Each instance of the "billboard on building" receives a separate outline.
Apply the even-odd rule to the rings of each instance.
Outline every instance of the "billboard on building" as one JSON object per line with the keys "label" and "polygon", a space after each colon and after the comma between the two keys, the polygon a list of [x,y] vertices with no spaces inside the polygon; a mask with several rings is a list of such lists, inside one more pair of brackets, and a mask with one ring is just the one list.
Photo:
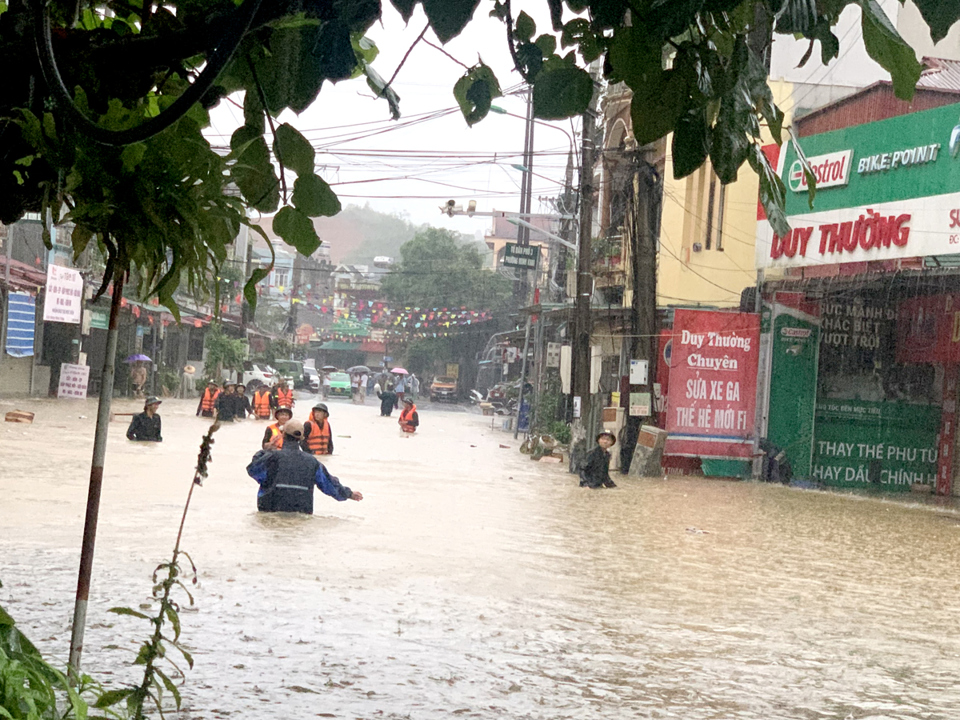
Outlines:
{"label": "billboard on building", "polygon": [[667,429],[669,434],[664,454],[688,457],[750,459],[753,453],[760,318],[758,314],[677,309],[675,313],[668,396]]}
{"label": "billboard on building", "polygon": [[782,237],[775,234],[767,219],[758,220],[755,265],[759,268],[783,268],[890,260],[960,253],[960,113],[956,104],[802,138],[801,148],[813,166],[819,182],[812,209],[801,177],[796,147],[785,145],[779,156],[779,171],[786,187],[786,213],[792,230]]}
{"label": "billboard on building", "polygon": [[44,321],[77,324],[81,324],[83,305],[83,279],[79,272],[72,269],[50,264],[47,270],[47,277],[44,302]]}

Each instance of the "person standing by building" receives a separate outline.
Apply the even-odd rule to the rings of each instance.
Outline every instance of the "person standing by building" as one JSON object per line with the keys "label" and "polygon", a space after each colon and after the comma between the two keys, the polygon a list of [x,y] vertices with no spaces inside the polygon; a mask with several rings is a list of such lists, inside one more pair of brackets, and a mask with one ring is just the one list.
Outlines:
{"label": "person standing by building", "polygon": [[412,372],[408,379],[407,386],[407,390],[412,397],[415,402],[418,398],[420,387],[419,379],[415,376]]}
{"label": "person standing by building", "polygon": [[360,374],[358,382],[358,386],[359,404],[365,405],[369,380],[369,375],[365,372]]}
{"label": "person standing by building", "polygon": [[260,484],[256,504],[260,512],[293,512],[313,514],[313,490],[316,486],[325,494],[339,501],[351,500],[360,501],[364,498],[361,493],[344,486],[313,456],[303,451],[300,446],[303,436],[303,424],[296,420],[290,420],[284,426],[282,439],[276,438],[269,447],[256,453],[247,468],[248,474]]}
{"label": "person standing by building", "polygon": [[133,417],[126,433],[127,440],[143,442],[162,442],[161,427],[161,419],[157,411],[162,401],[154,395],[146,399],[143,412]]}
{"label": "person standing by building", "polygon": [[143,397],[144,391],[148,376],[146,367],[142,361],[136,361],[130,371],[129,376],[132,387],[134,397]]}
{"label": "person standing by building", "polygon": [[359,400],[359,373],[350,373],[351,397],[353,404],[358,404]]}
{"label": "person standing by building", "polygon": [[196,414],[197,416],[210,417],[214,417],[215,413],[216,402],[221,393],[221,391],[215,380],[208,380],[207,386],[201,395]]}
{"label": "person standing by building", "polygon": [[398,398],[397,394],[392,389],[392,385],[388,383],[385,390],[379,393],[378,396],[381,402],[381,417],[390,417],[393,409],[397,406]]}
{"label": "person standing by building", "polygon": [[329,412],[327,405],[323,403],[317,403],[312,410],[310,419],[304,423],[304,433],[302,446],[305,451],[313,455],[331,455],[334,450],[334,446],[331,428],[328,420]]}
{"label": "person standing by building", "polygon": [[615,444],[616,438],[612,432],[600,432],[596,437],[597,446],[585,457],[580,470],[580,486],[596,489],[603,487],[613,488],[617,486],[611,478],[609,472],[610,455],[609,448]]}
{"label": "person standing by building", "polygon": [[403,399],[404,407],[400,415],[398,422],[403,433],[407,434],[411,434],[415,433],[419,425],[419,419],[416,406],[414,402],[411,398],[407,397]]}
{"label": "person standing by building", "polygon": [[270,419],[271,415],[271,389],[265,385],[260,385],[254,392],[252,405],[255,416],[259,419]]}
{"label": "person standing by building", "polygon": [[279,438],[282,438],[282,430],[285,424],[292,419],[292,409],[284,407],[278,407],[275,412],[275,422],[270,425],[266,428],[262,442],[262,448],[265,448]]}
{"label": "person standing by building", "polygon": [[400,375],[395,385],[394,391],[396,392],[399,403],[403,401],[406,387],[405,384],[405,379],[403,375]]}
{"label": "person standing by building", "polygon": [[331,386],[331,381],[329,376],[329,372],[324,372],[322,376],[321,385],[322,394],[322,398],[325,402],[327,400],[330,392]]}

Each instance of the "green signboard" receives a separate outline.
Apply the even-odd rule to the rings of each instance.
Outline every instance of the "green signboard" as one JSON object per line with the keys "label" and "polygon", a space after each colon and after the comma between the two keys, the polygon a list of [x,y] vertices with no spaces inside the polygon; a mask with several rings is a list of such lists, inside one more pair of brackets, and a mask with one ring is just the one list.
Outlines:
{"label": "green signboard", "polygon": [[90,327],[93,329],[100,329],[107,330],[109,326],[109,314],[106,310],[92,309],[90,311]]}
{"label": "green signboard", "polygon": [[520,245],[516,243],[507,243],[504,250],[503,265],[509,267],[514,267],[526,269],[533,269],[537,267],[540,247],[531,245]]}
{"label": "green signboard", "polygon": [[785,451],[794,473],[799,478],[806,479],[811,478],[817,386],[817,374],[819,350],[819,319],[798,309],[774,303],[773,311],[767,439]]}
{"label": "green signboard", "polygon": [[812,478],[828,486],[852,488],[874,487],[888,491],[907,491],[913,483],[936,484],[937,439],[942,411],[938,406],[888,402],[874,402],[854,400],[824,400],[817,404]]}
{"label": "green signboard", "polygon": [[786,188],[786,212],[792,231],[783,237],[776,236],[766,220],[758,224],[757,267],[788,267],[875,261],[960,253],[960,105],[956,104],[801,138],[799,143],[817,178],[817,191],[811,209],[804,174],[794,144],[784,144],[779,165]]}

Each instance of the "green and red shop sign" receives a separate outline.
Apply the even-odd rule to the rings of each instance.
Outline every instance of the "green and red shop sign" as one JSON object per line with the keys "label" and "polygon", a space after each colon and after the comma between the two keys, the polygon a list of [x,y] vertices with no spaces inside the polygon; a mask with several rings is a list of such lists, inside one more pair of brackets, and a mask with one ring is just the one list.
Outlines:
{"label": "green and red shop sign", "polygon": [[951,105],[803,138],[800,143],[818,181],[814,207],[810,209],[806,184],[795,147],[785,145],[779,157],[779,171],[787,188],[786,211],[792,231],[781,237],[774,233],[767,219],[757,221],[756,264],[758,268],[793,267],[875,261],[960,253],[960,105]]}

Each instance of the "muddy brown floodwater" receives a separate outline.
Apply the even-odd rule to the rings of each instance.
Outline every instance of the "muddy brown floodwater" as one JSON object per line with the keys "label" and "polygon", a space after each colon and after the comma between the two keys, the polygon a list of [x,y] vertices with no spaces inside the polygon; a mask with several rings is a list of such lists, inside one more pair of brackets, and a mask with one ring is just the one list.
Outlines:
{"label": "muddy brown floodwater", "polygon": [[[614,491],[588,491],[555,466],[533,463],[517,452],[515,440],[476,414],[423,410],[419,436],[401,439],[395,419],[381,419],[375,407],[330,403],[337,454],[327,464],[346,484],[365,493],[365,501],[338,503],[317,493],[314,517],[265,516],[255,512],[255,484],[243,471],[264,430],[256,421],[227,427],[217,435],[210,477],[195,495],[183,542],[199,569],[195,611],[185,612],[183,636],[197,663],[183,687],[183,718],[509,718],[846,719],[960,718],[960,515],[948,508],[705,479],[623,479]],[[0,600],[45,653],[65,663],[92,441],[94,401],[0,403],[0,412],[20,405],[38,412],[35,425],[0,424]],[[137,678],[130,661],[145,630],[141,621],[108,614],[113,605],[139,606],[148,601],[151,571],[170,553],[205,423],[193,416],[194,403],[170,401],[162,405],[163,445],[128,444],[121,421],[111,427],[83,668],[111,686]],[[311,403],[300,400],[298,418]]]}

